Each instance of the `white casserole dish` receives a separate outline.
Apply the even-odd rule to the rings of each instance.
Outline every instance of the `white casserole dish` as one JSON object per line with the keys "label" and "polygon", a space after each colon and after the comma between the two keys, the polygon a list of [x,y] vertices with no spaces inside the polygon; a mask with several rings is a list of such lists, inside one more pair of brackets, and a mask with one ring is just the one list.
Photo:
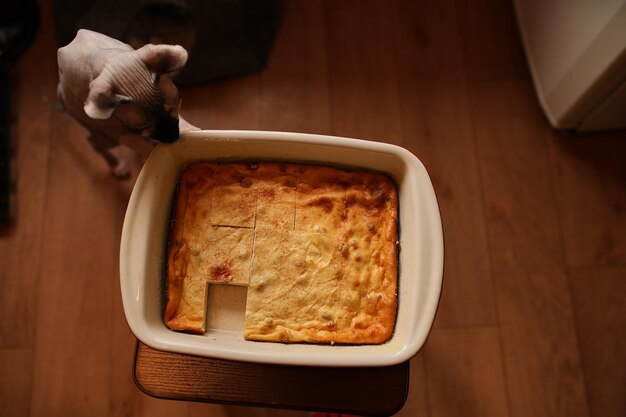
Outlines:
{"label": "white casserole dish", "polygon": [[[425,168],[412,153],[395,145],[344,138],[296,133],[245,131],[197,131],[183,133],[175,144],[158,144],[141,170],[129,202],[123,227],[120,254],[120,277],[124,311],[131,330],[139,340],[154,349],[223,359],[275,364],[321,366],[388,366],[407,361],[418,352],[425,342],[433,322],[441,291],[443,266],[443,241],[441,220],[433,188]],[[386,344],[353,346],[267,343],[243,340],[243,328],[246,288],[212,285],[209,288],[207,332],[203,335],[193,335],[171,331],[164,325],[163,314],[165,303],[165,257],[170,227],[170,213],[179,174],[184,166],[193,161],[266,161],[271,160],[312,163],[373,170],[388,174],[397,183],[399,198],[399,237],[400,242],[397,320],[392,338]]]}

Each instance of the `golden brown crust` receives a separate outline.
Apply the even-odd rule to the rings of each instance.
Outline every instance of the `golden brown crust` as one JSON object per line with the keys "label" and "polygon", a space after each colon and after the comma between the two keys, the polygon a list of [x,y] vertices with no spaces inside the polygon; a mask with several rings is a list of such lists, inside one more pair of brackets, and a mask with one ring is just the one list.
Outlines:
{"label": "golden brown crust", "polygon": [[339,343],[383,343],[391,336],[395,322],[397,279],[397,192],[393,182],[384,175],[367,172],[351,172],[329,167],[268,163],[250,165],[234,164],[199,163],[188,166],[181,176],[168,259],[168,303],[164,318],[169,328],[204,332],[197,324],[200,308],[189,306],[190,301],[204,306],[206,282],[249,284],[243,337],[249,340],[288,342]]}
{"label": "golden brown crust", "polygon": [[187,209],[190,197],[189,188],[189,183],[182,181],[179,185],[178,196],[175,211],[174,223],[181,226],[173,228],[170,239],[170,245],[168,255],[168,283],[167,294],[168,300],[164,316],[165,323],[170,329],[190,331],[196,333],[205,333],[205,305],[203,301],[206,296],[206,282],[192,273],[190,266],[190,245],[184,234],[184,225],[189,213]]}

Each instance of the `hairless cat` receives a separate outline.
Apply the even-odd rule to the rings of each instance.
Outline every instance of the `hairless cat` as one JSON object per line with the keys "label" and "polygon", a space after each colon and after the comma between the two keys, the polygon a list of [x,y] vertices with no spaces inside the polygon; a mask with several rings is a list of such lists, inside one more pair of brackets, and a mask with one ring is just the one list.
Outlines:
{"label": "hairless cat", "polygon": [[115,156],[112,149],[122,144],[142,154],[147,154],[156,142],[171,143],[179,137],[180,130],[192,130],[196,129],[179,116],[180,100],[178,90],[172,80],[173,75],[185,66],[188,52],[179,45],[146,45],[136,50],[124,43],[97,32],[81,29],[71,43],[59,49],[57,54],[59,70],[58,96],[66,111],[82,124],[88,131],[88,137],[95,150],[102,155],[116,177],[127,177],[130,173],[128,163]]}

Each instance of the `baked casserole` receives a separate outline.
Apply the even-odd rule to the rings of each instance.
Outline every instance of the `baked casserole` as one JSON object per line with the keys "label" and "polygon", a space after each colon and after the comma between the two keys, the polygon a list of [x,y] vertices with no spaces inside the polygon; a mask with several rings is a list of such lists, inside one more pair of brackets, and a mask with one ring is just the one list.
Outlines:
{"label": "baked casserole", "polygon": [[163,320],[170,329],[198,333],[205,333],[207,285],[247,285],[247,297],[243,333],[246,340],[294,343],[380,344],[387,341],[393,333],[397,306],[398,198],[396,187],[388,177],[380,173],[344,170],[332,167],[268,162],[247,164],[217,163],[193,163],[184,169],[179,179],[167,260],[167,302]]}

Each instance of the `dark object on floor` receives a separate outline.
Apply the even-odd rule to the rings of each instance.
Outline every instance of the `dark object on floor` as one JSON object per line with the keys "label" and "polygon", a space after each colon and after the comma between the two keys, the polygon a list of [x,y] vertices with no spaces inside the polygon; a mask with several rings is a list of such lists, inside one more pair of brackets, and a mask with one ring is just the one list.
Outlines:
{"label": "dark object on floor", "polygon": [[280,2],[276,0],[259,1],[253,0],[219,0],[209,1],[173,0],[111,0],[107,1],[87,0],[52,0],[59,46],[68,44],[75,36],[79,28],[90,29],[130,44],[136,49],[148,43],[179,44],[188,50],[189,60],[185,68],[175,79],[179,85],[189,85],[257,72],[265,66],[278,25],[280,14]]}
{"label": "dark object on floor", "polygon": [[11,154],[10,125],[11,115],[10,106],[11,98],[10,67],[28,47],[36,34],[39,22],[39,14],[35,1],[26,0],[4,4],[0,16],[0,223],[7,223],[11,217],[11,204],[10,199],[12,183],[10,164]]}

